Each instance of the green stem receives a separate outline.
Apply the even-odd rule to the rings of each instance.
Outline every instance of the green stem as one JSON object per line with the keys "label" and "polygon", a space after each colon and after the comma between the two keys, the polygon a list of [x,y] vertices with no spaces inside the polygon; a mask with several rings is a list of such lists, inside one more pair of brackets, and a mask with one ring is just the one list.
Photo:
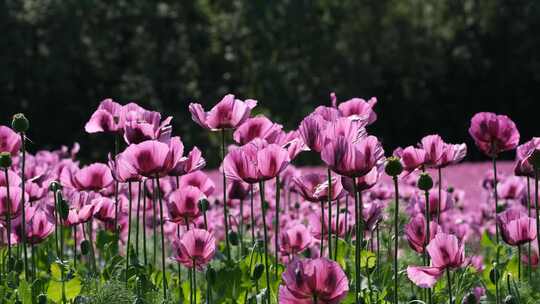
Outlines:
{"label": "green stem", "polygon": [[361,192],[357,190],[356,177],[353,177],[353,191],[355,198],[355,299],[355,303],[359,303],[360,299],[359,300],[360,284],[361,284],[360,279],[361,278],[360,273],[360,247],[361,239],[359,225],[361,215],[359,213],[359,208],[361,196]]}
{"label": "green stem", "polygon": [[159,175],[156,175],[157,188],[157,194],[159,202],[160,212],[160,218],[161,240],[161,253],[162,261],[163,283],[163,289],[164,299],[167,299],[167,282],[166,278],[165,257],[165,242],[164,237],[165,237],[163,224],[164,222],[163,207],[163,203],[160,191],[160,186]]}
{"label": "green stem", "polygon": [[22,223],[21,228],[23,252],[24,259],[23,261],[25,276],[26,281],[29,282],[28,269],[28,258],[27,247],[26,224],[25,197],[24,199],[25,193],[25,173],[26,145],[25,136],[23,132],[20,133],[21,141],[21,201],[20,203],[22,212],[21,217],[22,215]]}
{"label": "green stem", "polygon": [[[224,215],[225,235],[226,246],[225,250],[226,252],[227,260],[231,260],[231,254],[230,249],[229,238],[228,211],[226,189],[226,177],[225,172],[223,169],[222,177],[223,185],[222,183],[223,195],[223,211]],[[222,163],[224,159],[226,154],[226,133],[225,129],[221,129],[221,141]]]}
{"label": "green stem", "polygon": [[328,187],[327,194],[329,195],[327,196],[328,202],[328,246],[328,258],[332,260],[332,225],[331,221],[332,217],[332,208],[331,204],[332,202],[331,179],[332,177],[330,168],[327,169]]}
{"label": "green stem", "polygon": [[[497,175],[496,156],[493,156],[492,159],[493,168],[494,176],[494,182],[493,186],[494,192],[494,205],[495,209],[494,211],[495,215],[495,219],[497,219],[498,200],[497,185],[498,184]],[[495,279],[496,303],[499,304],[500,302],[499,288],[499,284],[498,271],[495,271]],[[499,248],[498,250],[499,242],[499,229],[498,225],[495,225],[496,231],[496,243],[497,249],[496,256],[496,260],[497,268],[499,265]]]}
{"label": "green stem", "polygon": [[393,263],[394,263],[393,267],[394,273],[394,288],[393,292],[394,298],[394,303],[397,304],[398,302],[398,257],[399,235],[399,193],[398,180],[397,176],[393,176],[394,189],[395,193],[395,199],[394,222],[394,258]]}
{"label": "green stem", "polygon": [[[77,268],[77,225],[74,225],[73,228],[73,234],[74,244],[73,248],[74,254],[73,256],[74,268]],[[33,252],[32,253],[33,255]]]}
{"label": "green stem", "polygon": [[252,237],[252,238],[251,246],[254,246],[255,242],[255,228],[254,209],[254,201],[253,188],[253,184],[250,184],[250,212],[251,222],[250,226]]}
{"label": "green stem", "polygon": [[137,201],[136,220],[136,228],[135,239],[136,239],[135,246],[135,250],[137,258],[138,260],[139,254],[139,229],[140,219],[139,221],[140,215],[140,210],[142,194],[141,190],[142,186],[142,182],[138,180],[138,196]]}
{"label": "green stem", "polygon": [[127,285],[128,277],[128,273],[130,254],[131,231],[132,211],[132,183],[130,180],[128,183],[128,235],[126,247],[126,255],[125,276],[125,282]]}
{"label": "green stem", "polygon": [[280,180],[279,176],[280,175],[276,176],[276,189],[275,196],[276,194],[275,201],[275,222],[276,220],[275,227],[275,255],[274,264],[275,280],[278,280],[278,268],[279,246],[278,241],[279,237],[280,219],[279,217],[280,213]]}
{"label": "green stem", "polygon": [[8,253],[7,266],[8,264],[7,271],[10,272],[11,270],[11,201],[9,184],[8,171],[8,167],[4,168],[6,184],[7,206],[6,223],[7,221],[7,232]]}
{"label": "green stem", "polygon": [[[427,256],[427,252],[426,248],[430,241],[431,235],[430,231],[431,213],[429,199],[429,191],[425,191],[425,206],[426,228],[426,234],[424,244],[424,253],[426,261],[426,267],[430,262],[430,258],[428,254]],[[432,303],[432,292],[431,288],[427,288],[428,298],[428,304]]]}
{"label": "green stem", "polygon": [[321,215],[321,225],[320,248],[320,257],[323,257],[324,239],[325,228],[324,207],[324,201],[322,200],[320,201]]}
{"label": "green stem", "polygon": [[148,265],[147,252],[146,230],[146,221],[147,201],[147,188],[146,181],[144,182],[143,191],[143,206],[142,227],[143,251],[144,265]]}
{"label": "green stem", "polygon": [[264,185],[264,181],[260,181],[259,187],[261,208],[262,214],[263,226],[264,240],[265,264],[266,282],[267,288],[266,292],[267,298],[267,303],[270,304],[271,293],[270,284],[269,266],[268,255],[268,234],[266,220],[265,194]]}
{"label": "green stem", "polygon": [[452,290],[451,279],[450,270],[448,267],[446,270],[447,281],[448,293],[449,299],[449,303],[452,304],[453,302]]}
{"label": "green stem", "polygon": [[334,251],[334,259],[338,260],[337,259],[338,255],[338,251],[339,229],[339,221],[340,221],[339,217],[340,211],[339,213],[340,202],[339,198],[336,202],[336,214],[335,218],[336,226],[335,241],[334,246],[335,244]]}
{"label": "green stem", "polygon": [[[530,218],[532,217],[531,206],[531,195],[530,182],[530,178],[531,177],[527,176],[527,199],[528,217]],[[528,252],[528,261],[527,270],[529,282],[531,279],[531,242],[528,242],[527,246]]]}
{"label": "green stem", "polygon": [[440,223],[441,209],[442,190],[442,168],[438,168],[438,197],[437,216],[437,223]]}
{"label": "green stem", "polygon": [[[243,215],[244,209],[244,199],[240,199],[240,219],[239,228],[240,248],[240,255],[239,253],[240,259],[243,255],[244,251],[244,236],[243,238],[244,232],[244,219]],[[206,229],[208,229],[207,226],[206,212],[204,212],[204,220]]]}

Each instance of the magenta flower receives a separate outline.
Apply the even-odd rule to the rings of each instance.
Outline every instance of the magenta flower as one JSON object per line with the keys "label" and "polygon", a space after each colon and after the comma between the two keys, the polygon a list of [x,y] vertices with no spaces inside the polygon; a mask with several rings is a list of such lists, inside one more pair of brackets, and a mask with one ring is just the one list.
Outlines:
{"label": "magenta flower", "polygon": [[192,186],[197,188],[204,193],[204,195],[208,197],[214,192],[215,188],[214,182],[204,173],[200,171],[196,171],[191,173],[190,173],[181,177],[179,183],[179,189],[186,189],[186,187]]}
{"label": "magenta flower", "polygon": [[369,232],[374,230],[377,224],[382,220],[383,216],[383,208],[384,208],[382,204],[378,202],[371,202],[365,204],[362,209],[362,217],[364,221],[364,230]]}
{"label": "magenta flower", "polygon": [[[366,175],[356,178],[356,184],[358,191],[362,191],[370,189],[377,184],[381,175],[382,166],[378,167],[373,167]],[[348,177],[344,177],[341,180],[344,188],[352,197],[354,194],[353,179]]]}
{"label": "magenta flower", "polygon": [[[12,219],[19,215],[22,206],[20,201],[21,197],[21,187],[14,187],[10,185],[9,188],[9,192],[7,187],[0,187],[0,217],[2,220],[6,220],[8,216]],[[24,200],[27,200],[26,192]],[[8,191],[9,193],[9,198],[8,195]]]}
{"label": "magenta flower", "polygon": [[353,98],[340,104],[338,107],[339,112],[341,116],[350,118],[351,119],[355,119],[366,120],[368,125],[369,125],[376,121],[377,116],[373,109],[377,102],[377,98],[373,97],[367,101],[361,98]]}
{"label": "magenta flower", "polygon": [[109,133],[115,133],[122,132],[121,115],[122,110],[122,106],[111,99],[104,99],[100,104],[97,109],[92,115],[90,119],[85,126],[85,131],[88,133],[98,133],[102,132]]}
{"label": "magenta flower", "polygon": [[469,133],[472,137],[479,150],[491,157],[498,155],[501,152],[514,149],[518,145],[520,136],[515,124],[508,116],[485,112],[481,112],[476,114],[475,114],[471,120],[471,125],[469,129]]}
{"label": "magenta flower", "polygon": [[231,200],[235,199],[242,200],[246,199],[249,195],[250,185],[242,181],[236,180],[231,181],[227,186],[227,198],[231,199]]}
{"label": "magenta flower", "polygon": [[416,267],[414,266],[408,266],[407,270],[407,274],[410,280],[418,286],[422,288],[432,288],[446,269],[453,269],[461,267],[464,263],[465,259],[464,250],[464,245],[459,242],[458,238],[453,235],[442,233],[438,233],[435,237],[429,244],[426,249],[431,259],[431,266]]}
{"label": "magenta flower", "polygon": [[10,128],[5,126],[0,126],[0,152],[9,152],[12,156],[16,156],[20,149],[21,145],[21,139],[19,135]]}
{"label": "magenta flower", "polygon": [[330,169],[338,174],[350,177],[359,177],[367,174],[371,171],[373,167],[380,166],[384,161],[384,152],[380,143],[375,136],[369,136],[360,140],[356,144],[342,136],[338,137],[326,144],[321,153],[321,158]]}
{"label": "magenta flower", "polygon": [[188,153],[187,157],[182,157],[177,163],[174,167],[169,173],[170,176],[180,176],[194,172],[200,170],[206,166],[206,160],[202,156],[201,152],[196,146]]}
{"label": "magenta flower", "polygon": [[4,173],[3,171],[1,175],[0,173],[0,186],[5,187],[8,185],[8,181],[9,182],[9,186],[19,186],[21,183],[21,179],[19,175],[15,172],[9,169],[8,170],[8,180],[6,181],[5,171]]}
{"label": "magenta flower", "polygon": [[91,204],[94,205],[93,210],[89,207],[87,207],[86,211],[93,215],[96,218],[101,221],[106,223],[111,222],[115,220],[115,202],[111,199],[107,197],[99,197],[92,200]]}
{"label": "magenta flower", "polygon": [[459,144],[449,144],[445,143],[443,147],[443,153],[436,167],[441,168],[445,167],[449,165],[455,164],[463,160],[467,154],[467,147],[465,143]]}
{"label": "magenta flower", "polygon": [[527,243],[535,239],[537,235],[536,228],[536,223],[535,219],[531,218],[525,213],[515,209],[510,209],[497,216],[497,223],[500,228],[502,239],[508,244],[512,246],[519,246]]}
{"label": "magenta flower", "polygon": [[312,236],[308,229],[304,225],[300,224],[297,224],[281,232],[280,239],[280,252],[284,255],[296,255],[300,253],[310,246],[312,242]]}
{"label": "magenta flower", "polygon": [[305,145],[311,150],[317,152],[321,152],[322,149],[325,142],[325,137],[323,133],[327,126],[328,122],[324,120],[322,116],[314,114],[311,114],[303,119],[298,129],[301,138]]}
{"label": "magenta flower", "polygon": [[172,137],[168,143],[165,143],[154,140],[145,141],[139,144],[133,144],[126,148],[124,152],[122,152],[123,158],[141,175],[147,177],[165,176],[174,168],[181,159],[183,152],[183,145],[181,142],[179,137]]}
{"label": "magenta flower", "polygon": [[432,221],[430,223],[430,234],[429,241],[426,241],[426,221],[424,215],[420,213],[413,217],[409,223],[405,225],[404,229],[406,238],[411,248],[418,253],[422,254],[424,251],[424,246],[428,243],[434,238],[437,233],[441,232],[441,228],[436,222]]}
{"label": "magenta flower", "polygon": [[518,146],[516,150],[516,158],[517,162],[515,170],[516,175],[521,176],[525,176],[534,177],[534,169],[533,165],[530,161],[532,156],[535,154],[540,153],[540,138],[535,137],[523,144]]}
{"label": "magenta flower", "polygon": [[62,184],[72,187],[80,191],[100,191],[109,186],[113,183],[113,177],[111,171],[107,165],[100,163],[96,163],[86,166],[74,172],[70,170],[63,170],[61,177]]}
{"label": "magenta flower", "polygon": [[279,303],[284,304],[309,303],[340,303],[346,296],[349,290],[347,277],[341,268],[338,263],[324,258],[317,258],[319,259],[294,260],[288,265],[286,271],[282,273],[283,284],[279,289]]}
{"label": "magenta flower", "polygon": [[169,196],[167,205],[169,213],[169,220],[173,222],[182,224],[187,225],[192,222],[202,214],[198,206],[199,200],[206,197],[204,193],[198,188],[193,186],[186,186],[172,192]]}
{"label": "magenta flower", "polygon": [[175,254],[174,259],[188,268],[195,268],[198,270],[202,270],[204,266],[210,262],[214,256],[216,248],[216,241],[213,235],[208,231],[201,229],[192,229],[183,234],[181,238],[174,240],[173,247]]}
{"label": "magenta flower", "polygon": [[122,153],[113,158],[111,154],[109,154],[109,158],[108,165],[114,180],[124,183],[129,182],[139,181],[143,178],[139,174],[136,168],[128,161],[126,159]]}
{"label": "magenta flower", "polygon": [[[306,200],[312,202],[317,202],[326,201],[328,198],[328,178],[326,174],[313,173],[309,173],[304,175],[298,176],[293,178],[296,188],[301,196]],[[337,177],[331,177],[331,188],[332,200],[335,200],[342,196],[343,196],[343,188],[341,182],[341,178]]]}
{"label": "magenta flower", "polygon": [[247,119],[241,126],[237,128],[233,135],[234,141],[241,145],[246,144],[256,138],[264,139],[270,143],[276,143],[277,138],[279,137],[282,131],[282,125],[274,123],[269,119],[261,115],[259,116]]}
{"label": "magenta flower", "polygon": [[289,158],[287,150],[275,144],[268,144],[265,140],[257,139],[245,145],[229,152],[224,159],[222,169],[225,173],[227,177],[233,180],[241,180],[250,184],[271,179],[275,177],[284,170],[289,163]]}
{"label": "magenta flower", "polygon": [[54,224],[51,220],[51,216],[50,216],[43,210],[36,206],[32,206],[27,208],[26,213],[26,217],[27,221],[26,226],[26,238],[28,243],[33,244],[37,244],[41,242],[47,238],[54,230]]}
{"label": "magenta flower", "polygon": [[171,135],[172,127],[170,124],[172,117],[168,117],[161,122],[161,113],[147,110],[135,104],[129,104],[123,107],[124,109],[135,108],[130,111],[124,110],[123,116],[124,122],[124,139],[127,144],[137,144],[147,140],[156,140],[165,141],[169,139]]}
{"label": "magenta flower", "polygon": [[202,127],[214,131],[224,129],[235,129],[247,120],[252,110],[257,104],[257,100],[248,99],[244,101],[236,99],[234,95],[228,94],[208,112],[205,112],[201,105],[197,103],[192,103],[188,106],[193,120]]}
{"label": "magenta flower", "polygon": [[516,199],[520,198],[524,194],[526,186],[522,179],[515,176],[511,176],[501,181],[497,185],[497,192],[500,198],[505,199]]}
{"label": "magenta flower", "polygon": [[427,154],[425,150],[420,148],[416,148],[412,146],[409,146],[404,149],[398,148],[394,151],[393,155],[400,158],[404,170],[409,173],[424,166],[425,166],[427,158]]}

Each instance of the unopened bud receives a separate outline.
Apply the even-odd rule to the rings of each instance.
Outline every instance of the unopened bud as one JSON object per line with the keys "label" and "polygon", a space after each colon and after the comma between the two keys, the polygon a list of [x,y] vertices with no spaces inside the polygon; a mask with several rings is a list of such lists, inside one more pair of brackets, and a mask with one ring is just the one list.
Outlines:
{"label": "unopened bud", "polygon": [[400,160],[396,157],[389,157],[387,160],[386,164],[385,169],[386,174],[393,177],[397,176],[403,172],[403,167]]}
{"label": "unopened bud", "polygon": [[23,132],[23,133],[27,131],[29,128],[29,122],[25,115],[21,113],[20,113],[13,115],[12,122],[12,129],[19,133]]}
{"label": "unopened bud", "polygon": [[424,172],[425,173],[421,173],[418,180],[417,185],[419,189],[425,191],[429,191],[433,186],[433,181],[430,175],[429,174]]}

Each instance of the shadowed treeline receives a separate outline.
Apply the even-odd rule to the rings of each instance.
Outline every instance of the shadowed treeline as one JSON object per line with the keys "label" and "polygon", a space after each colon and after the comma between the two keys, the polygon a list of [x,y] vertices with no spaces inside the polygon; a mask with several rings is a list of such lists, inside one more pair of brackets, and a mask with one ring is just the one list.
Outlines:
{"label": "shadowed treeline", "polygon": [[[329,104],[329,91],[335,91],[341,101],[356,96],[365,97],[378,96],[379,102],[375,108],[380,118],[369,130],[380,137],[389,152],[397,146],[412,144],[426,134],[438,132],[449,142],[466,141],[471,147],[468,160],[483,159],[472,146],[467,132],[470,116],[483,110],[509,114],[516,123],[524,140],[537,134],[535,111],[540,95],[540,3],[536,1],[472,0],[449,1],[425,0],[330,1],[326,0],[230,1],[195,0],[191,1],[65,1],[7,0],[0,3],[0,117],[0,123],[8,124],[11,113],[24,111],[32,122],[29,137],[33,142],[29,149],[49,148],[79,140],[84,158],[104,160],[113,143],[104,137],[85,134],[82,126],[100,101],[108,96],[122,102],[136,101],[143,106],[174,116],[175,131],[187,145],[199,145],[214,168],[218,159],[217,139],[211,138],[191,121],[187,107],[190,101],[198,101],[208,108],[229,91],[241,97],[259,99],[258,113],[265,113],[288,128],[295,128],[303,117],[319,104]],[[299,162],[317,164],[306,155]]]}

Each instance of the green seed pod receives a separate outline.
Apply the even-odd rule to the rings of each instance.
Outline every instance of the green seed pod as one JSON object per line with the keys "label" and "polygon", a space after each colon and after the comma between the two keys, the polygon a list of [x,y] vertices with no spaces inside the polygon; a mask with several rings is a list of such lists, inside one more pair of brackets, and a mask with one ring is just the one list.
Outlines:
{"label": "green seed pod", "polygon": [[204,212],[208,210],[209,206],[209,201],[207,199],[203,198],[204,199],[199,200],[198,204],[198,208],[199,208],[201,212]]}
{"label": "green seed pod", "polygon": [[252,274],[252,280],[254,281],[258,281],[261,277],[265,269],[264,265],[259,263],[255,267]]}
{"label": "green seed pod", "polygon": [[300,204],[301,203],[297,202],[294,204],[294,208],[296,209],[300,209]]}
{"label": "green seed pod", "polygon": [[417,185],[419,189],[425,191],[429,191],[433,186],[433,181],[431,177],[428,173],[424,172],[425,173],[421,173],[417,183]]}
{"label": "green seed pod", "polygon": [[399,158],[395,157],[389,157],[387,160],[386,164],[385,169],[386,174],[390,176],[395,177],[402,173],[403,171],[403,167]]}
{"label": "green seed pod", "polygon": [[20,113],[13,115],[12,122],[12,129],[19,133],[23,132],[23,133],[27,131],[29,128],[29,122],[25,115],[21,113]]}
{"label": "green seed pod", "polygon": [[58,203],[58,212],[61,217],[62,220],[67,220],[69,212],[69,206],[67,201],[63,199],[61,199]]}
{"label": "green seed pod", "polygon": [[236,246],[239,244],[239,240],[237,232],[233,231],[229,232],[229,240],[231,244],[231,245]]}
{"label": "green seed pod", "polygon": [[263,207],[265,211],[269,209],[270,205],[268,201],[264,201],[263,206]]}
{"label": "green seed pod", "polygon": [[9,168],[12,164],[12,158],[10,153],[8,152],[1,152],[0,155],[0,167],[3,168]]}
{"label": "green seed pod", "polygon": [[82,256],[83,255],[87,255],[89,253],[90,249],[90,244],[89,240],[83,240],[80,245],[81,249]]}

